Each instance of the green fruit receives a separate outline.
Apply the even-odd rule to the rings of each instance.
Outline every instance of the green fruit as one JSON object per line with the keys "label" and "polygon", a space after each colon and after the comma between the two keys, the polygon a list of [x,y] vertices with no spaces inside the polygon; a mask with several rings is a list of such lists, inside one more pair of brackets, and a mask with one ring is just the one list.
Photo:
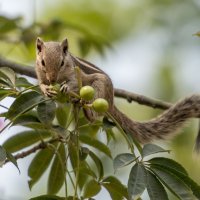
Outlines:
{"label": "green fruit", "polygon": [[107,101],[108,100],[106,100],[102,98],[99,98],[95,100],[92,105],[94,110],[99,113],[102,113],[107,111],[109,107],[109,105]]}
{"label": "green fruit", "polygon": [[92,100],[94,98],[94,94],[95,92],[93,87],[89,86],[83,86],[80,90],[80,97],[85,100],[88,101]]}

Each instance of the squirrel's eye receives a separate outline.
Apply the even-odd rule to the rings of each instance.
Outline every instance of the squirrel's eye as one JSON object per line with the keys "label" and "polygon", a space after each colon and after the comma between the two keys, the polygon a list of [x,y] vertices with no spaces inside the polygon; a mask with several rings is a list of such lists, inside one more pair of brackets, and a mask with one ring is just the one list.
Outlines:
{"label": "squirrel's eye", "polygon": [[61,68],[64,64],[64,61],[61,62]]}
{"label": "squirrel's eye", "polygon": [[43,58],[41,62],[44,67],[45,65],[45,60],[44,62]]}

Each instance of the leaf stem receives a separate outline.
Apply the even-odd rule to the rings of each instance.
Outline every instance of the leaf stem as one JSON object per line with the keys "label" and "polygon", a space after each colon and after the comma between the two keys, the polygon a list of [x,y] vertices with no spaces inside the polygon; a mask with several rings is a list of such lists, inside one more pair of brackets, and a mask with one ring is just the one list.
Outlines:
{"label": "leaf stem", "polygon": [[74,110],[75,126],[74,133],[76,134],[77,138],[76,143],[77,141],[76,147],[77,145],[77,152],[76,150],[77,156],[77,167],[75,176],[76,176],[75,188],[74,197],[73,195],[73,200],[75,200],[78,195],[78,190],[79,174],[80,167],[79,164],[80,166],[79,150],[80,146],[79,139],[79,133],[78,128],[79,116],[80,108],[76,105],[74,105]]}
{"label": "leaf stem", "polygon": [[115,118],[108,112],[106,112],[106,114],[116,125],[119,130],[122,134],[126,141],[128,145],[131,150],[131,151],[134,155],[134,147],[132,143],[131,144],[130,140],[127,135],[121,127]]}

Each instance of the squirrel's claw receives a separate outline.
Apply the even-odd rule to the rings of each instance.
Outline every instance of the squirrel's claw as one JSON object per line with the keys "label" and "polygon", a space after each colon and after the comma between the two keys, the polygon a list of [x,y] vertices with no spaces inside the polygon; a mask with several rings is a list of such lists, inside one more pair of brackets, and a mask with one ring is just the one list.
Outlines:
{"label": "squirrel's claw", "polygon": [[57,93],[55,90],[53,90],[51,86],[43,84],[41,84],[40,87],[44,95],[51,98],[52,97],[58,94]]}
{"label": "squirrel's claw", "polygon": [[60,90],[61,92],[67,94],[69,91],[69,87],[67,83],[66,82],[65,80],[61,85]]}

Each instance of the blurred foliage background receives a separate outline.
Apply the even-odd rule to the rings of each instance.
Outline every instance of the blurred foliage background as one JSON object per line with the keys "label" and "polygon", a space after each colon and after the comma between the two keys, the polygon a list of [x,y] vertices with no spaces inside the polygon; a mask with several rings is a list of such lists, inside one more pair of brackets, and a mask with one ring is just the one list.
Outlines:
{"label": "blurred foliage background", "polygon": [[[192,93],[200,91],[199,69],[200,63],[199,55],[200,51],[200,40],[192,35],[200,29],[199,19],[200,15],[200,2],[196,0],[126,0],[122,1],[118,0],[78,0],[74,1],[70,0],[45,0],[41,1],[37,0],[18,0],[17,3],[13,0],[0,0],[0,56],[2,56],[20,63],[34,65],[35,55],[35,41],[38,35],[45,40],[61,40],[65,37],[68,38],[71,52],[76,55],[89,60],[96,64],[109,74],[113,80],[115,86],[145,95],[164,100],[174,102],[183,97]],[[177,136],[173,141],[162,142],[163,145],[168,146],[172,151],[171,155],[187,169],[191,177],[200,184],[200,178],[199,174],[200,163],[198,157],[193,157],[193,145],[198,129],[197,120],[193,120],[184,130],[181,135]],[[116,99],[116,102],[120,108],[131,117],[140,120],[146,120],[155,116],[162,111],[156,110],[135,104],[129,104],[123,100]],[[121,143],[115,145],[116,151],[124,147]],[[124,174],[126,170],[122,170],[119,176],[127,178]],[[13,7],[18,4],[18,13]],[[113,170],[108,166],[108,173]]]}

